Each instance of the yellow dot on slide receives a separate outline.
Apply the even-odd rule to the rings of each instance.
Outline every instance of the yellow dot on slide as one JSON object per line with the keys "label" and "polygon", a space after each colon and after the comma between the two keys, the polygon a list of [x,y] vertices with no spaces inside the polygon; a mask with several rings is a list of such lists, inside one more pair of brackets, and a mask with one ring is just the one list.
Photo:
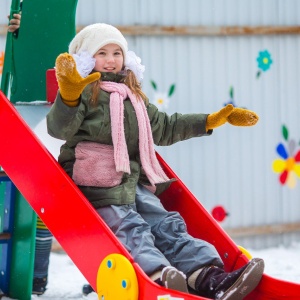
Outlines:
{"label": "yellow dot on slide", "polygon": [[138,300],[138,283],[135,271],[132,265],[129,260],[122,255],[118,254],[109,254],[101,263],[98,271],[97,278],[97,293],[99,299],[108,300],[124,299],[125,300]]}

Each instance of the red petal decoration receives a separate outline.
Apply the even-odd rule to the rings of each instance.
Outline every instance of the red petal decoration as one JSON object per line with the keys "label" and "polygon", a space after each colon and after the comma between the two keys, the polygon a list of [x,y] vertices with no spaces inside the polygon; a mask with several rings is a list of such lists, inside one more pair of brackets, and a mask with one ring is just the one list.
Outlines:
{"label": "red petal decoration", "polygon": [[300,162],[300,149],[295,156],[296,157],[294,157],[296,162]]}
{"label": "red petal decoration", "polygon": [[288,172],[286,169],[280,176],[279,179],[282,185],[285,184],[286,180],[287,180]]}

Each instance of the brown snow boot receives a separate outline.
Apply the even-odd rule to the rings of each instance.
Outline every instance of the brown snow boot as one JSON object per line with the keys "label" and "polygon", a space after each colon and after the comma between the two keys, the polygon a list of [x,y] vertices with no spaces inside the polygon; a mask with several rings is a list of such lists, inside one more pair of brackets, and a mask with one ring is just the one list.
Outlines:
{"label": "brown snow boot", "polygon": [[226,273],[223,269],[215,266],[203,267],[194,281],[192,278],[193,274],[189,277],[188,282],[189,286],[197,291],[198,295],[209,298],[219,300],[242,300],[252,291],[253,291],[260,281],[264,270],[264,261],[258,258],[254,258],[243,267],[230,273]]}
{"label": "brown snow boot", "polygon": [[155,280],[153,276],[150,276],[156,283],[169,289],[177,290],[183,292],[188,293],[188,289],[185,274],[175,268],[171,266],[168,266],[163,268],[160,272],[158,272],[160,276]]}

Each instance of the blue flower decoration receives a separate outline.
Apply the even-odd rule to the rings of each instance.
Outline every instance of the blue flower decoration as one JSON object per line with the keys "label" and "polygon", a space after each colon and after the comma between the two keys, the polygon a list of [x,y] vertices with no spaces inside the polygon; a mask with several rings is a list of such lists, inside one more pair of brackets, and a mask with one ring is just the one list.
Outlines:
{"label": "blue flower decoration", "polygon": [[267,71],[270,67],[273,62],[271,58],[271,54],[266,50],[265,51],[261,51],[259,52],[259,56],[257,58],[258,68],[262,70],[263,71]]}

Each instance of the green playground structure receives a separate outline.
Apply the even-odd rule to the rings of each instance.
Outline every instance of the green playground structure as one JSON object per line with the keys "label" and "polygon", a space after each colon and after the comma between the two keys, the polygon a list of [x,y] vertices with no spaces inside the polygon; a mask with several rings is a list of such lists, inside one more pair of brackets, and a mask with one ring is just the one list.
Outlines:
{"label": "green playground structure", "polygon": [[8,33],[6,42],[4,67],[2,76],[1,89],[6,95],[10,94],[9,98],[12,103],[21,102],[29,102],[39,100],[45,101],[46,97],[46,70],[54,67],[55,60],[59,53],[67,51],[69,42],[76,32],[75,20],[77,0],[46,0],[42,1],[36,0],[24,0],[20,8],[20,0],[12,0],[10,16],[14,13],[22,11],[22,18],[21,25],[17,33]]}

